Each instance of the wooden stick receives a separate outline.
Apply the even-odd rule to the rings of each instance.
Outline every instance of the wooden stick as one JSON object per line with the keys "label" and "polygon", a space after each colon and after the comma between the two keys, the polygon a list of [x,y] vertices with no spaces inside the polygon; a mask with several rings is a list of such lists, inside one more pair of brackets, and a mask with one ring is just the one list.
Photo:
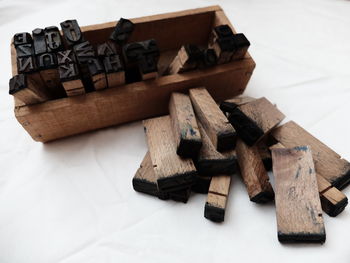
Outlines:
{"label": "wooden stick", "polygon": [[240,139],[238,139],[236,147],[237,159],[240,169],[241,174],[243,181],[246,186],[249,197],[252,202],[260,203],[264,203],[274,199],[274,192],[270,183],[268,175],[265,169],[258,150],[256,146],[248,146]]}
{"label": "wooden stick", "polygon": [[213,177],[210,184],[209,191],[207,199],[205,206],[204,217],[212,221],[216,222],[220,222],[224,221],[225,211],[230,185],[231,180],[231,176],[227,175],[220,175],[222,176]]}
{"label": "wooden stick", "polygon": [[299,145],[308,145],[312,148],[312,153],[315,164],[316,172],[323,177],[335,187],[339,189],[343,189],[350,181],[350,163],[335,152],[326,145],[309,133],[296,123],[291,121],[277,128],[272,132],[272,136],[278,141],[282,143],[285,147],[290,148],[295,147]]}
{"label": "wooden stick", "polygon": [[325,242],[326,237],[319,196],[315,170],[311,151],[308,146],[301,146],[289,149],[272,149],[273,167],[273,172],[275,179],[275,197],[278,234],[278,238],[280,242]]}
{"label": "wooden stick", "polygon": [[158,189],[164,192],[169,192],[181,189],[186,188],[192,184],[194,179],[193,176],[196,175],[196,169],[191,159],[184,159],[179,157],[176,153],[176,144],[175,142],[171,124],[170,115],[146,120],[143,122],[144,126],[151,158],[154,169],[157,179]]}
{"label": "wooden stick", "polygon": [[238,96],[224,101],[220,103],[220,108],[223,112],[227,113],[231,113],[237,107],[245,104],[256,100],[257,99],[252,97],[246,96]]}
{"label": "wooden stick", "polygon": [[134,190],[140,192],[155,196],[156,196],[160,199],[164,200],[171,199],[175,201],[178,201],[186,203],[190,195],[191,188],[189,186],[188,188],[172,192],[166,193],[159,191],[157,185],[157,180],[151,160],[150,155],[148,150],[141,164],[134,177],[132,182]]}
{"label": "wooden stick", "polygon": [[119,86],[125,84],[125,73],[124,68],[118,55],[111,55],[103,58],[103,62],[106,73],[108,88]]}
{"label": "wooden stick", "polygon": [[[320,175],[321,174],[316,173],[316,177],[318,185],[318,189],[320,197],[322,209],[325,212],[330,216],[334,217],[341,213],[344,210],[348,203],[348,200],[345,194],[344,194],[336,188],[331,185],[327,180]],[[271,149],[286,148],[280,143],[278,143],[270,147]]]}
{"label": "wooden stick", "polygon": [[203,126],[207,134],[215,147],[219,151],[223,151],[232,149],[235,147],[236,139],[236,132],[216,103],[205,88],[197,88],[189,90],[190,97],[197,117]]}
{"label": "wooden stick", "polygon": [[177,154],[183,157],[196,157],[202,145],[202,140],[201,136],[196,119],[189,96],[181,93],[172,93],[170,100],[169,106],[169,110],[172,122],[174,134],[174,138],[177,146]]}
{"label": "wooden stick", "polygon": [[27,75],[23,74],[19,74],[10,79],[9,84],[9,94],[13,95],[13,96],[26,104],[33,104],[43,102],[49,100],[49,96],[39,87],[33,82],[29,79],[28,80]]}
{"label": "wooden stick", "polygon": [[284,114],[279,111],[276,107],[265,98],[264,97],[259,99],[246,103],[232,110],[228,118],[230,122],[235,128],[239,137],[248,145],[251,146],[261,139],[265,136],[285,118]]}
{"label": "wooden stick", "polygon": [[168,68],[166,73],[170,74],[176,74],[195,69],[198,65],[201,56],[201,52],[199,48],[197,46],[193,45],[185,45],[180,48],[180,49],[177,55],[174,59],[170,64]]}
{"label": "wooden stick", "polygon": [[195,162],[196,167],[199,173],[204,176],[213,176],[223,174],[232,174],[236,172],[237,166],[236,168],[237,159],[236,154],[234,150],[230,150],[223,153],[218,152],[212,143],[210,139],[206,133],[201,123],[199,121],[198,125],[200,133],[202,137],[202,143],[203,143]]}

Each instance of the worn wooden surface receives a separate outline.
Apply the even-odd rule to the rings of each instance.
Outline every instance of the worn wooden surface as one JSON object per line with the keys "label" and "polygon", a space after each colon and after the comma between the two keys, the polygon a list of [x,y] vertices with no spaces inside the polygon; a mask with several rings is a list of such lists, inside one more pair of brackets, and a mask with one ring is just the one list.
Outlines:
{"label": "worn wooden surface", "polygon": [[[323,177],[318,173],[316,171],[316,176],[321,203],[323,211],[327,213],[330,216],[334,217],[341,213],[344,210],[348,203],[348,200],[346,196],[341,191],[334,187]],[[276,143],[276,144],[271,146],[270,149],[279,149],[277,148],[285,149],[284,145],[280,143]]]}
{"label": "worn wooden surface", "polygon": [[[181,74],[177,74],[161,77],[157,79],[123,85],[117,87],[83,95],[78,98],[65,98],[46,102],[34,107],[16,103],[15,114],[17,119],[32,137],[34,140],[44,142],[105,127],[162,115],[168,113],[168,104],[171,93],[175,91],[184,92],[190,88],[204,84],[215,100],[220,101],[241,94],[244,90],[256,65],[250,55],[246,54],[244,59],[202,70],[195,70]],[[153,38],[157,39],[161,53],[160,60],[158,64],[159,68],[167,66],[183,43],[188,42],[200,45],[207,43],[212,26],[223,23],[231,24],[219,6],[210,7],[146,17],[131,19],[135,26],[135,30],[129,40],[130,42]],[[117,22],[111,22],[104,24],[82,27],[84,38],[94,45],[104,43]],[[13,69],[13,74],[17,74],[16,63],[16,50],[12,44],[11,53]],[[182,30],[185,23],[187,30]]]}
{"label": "worn wooden surface", "polygon": [[140,166],[134,176],[132,182],[134,190],[140,192],[155,196],[163,200],[172,199],[172,200],[186,203],[190,195],[191,189],[190,187],[176,191],[171,192],[167,193],[159,191],[157,184],[157,178],[152,163],[149,152],[148,150]]}
{"label": "worn wooden surface", "polygon": [[228,121],[226,117],[221,110],[209,93],[205,88],[197,88],[189,90],[190,97],[197,117],[201,123],[208,136],[216,149],[220,151],[229,150],[235,148],[236,138],[236,131]]}
{"label": "worn wooden surface", "polygon": [[248,146],[240,139],[238,139],[236,147],[237,159],[243,181],[246,187],[250,200],[254,202],[261,203],[268,202],[274,198],[274,192],[270,183],[268,175],[266,171],[258,150],[256,146]]}
{"label": "worn wooden surface", "polygon": [[224,221],[225,211],[227,200],[229,193],[230,186],[231,180],[231,176],[227,175],[220,175],[211,179],[207,200],[205,206],[204,216],[208,219],[216,222],[220,222]]}
{"label": "worn wooden surface", "polygon": [[172,93],[169,104],[169,110],[173,127],[174,137],[177,147],[177,154],[183,157],[193,157],[197,156],[200,149],[202,145],[202,140],[201,136],[190,98],[189,96],[181,93]]}
{"label": "worn wooden surface", "polygon": [[272,149],[273,167],[273,172],[275,179],[275,198],[277,222],[278,234],[279,241],[284,242],[325,242],[326,237],[316,176],[311,150],[308,146],[301,146],[288,149]]}
{"label": "worn wooden surface", "polygon": [[243,104],[234,109],[230,112],[229,117],[230,122],[235,128],[239,137],[246,143],[250,146],[254,145],[258,141],[262,139],[265,136],[285,118],[284,114],[279,111],[273,104],[263,97]]}
{"label": "worn wooden surface", "polygon": [[260,156],[263,162],[264,166],[267,171],[270,171],[272,168],[272,159],[270,150],[268,146],[267,147],[267,142],[264,140],[257,143],[257,148]]}
{"label": "worn wooden surface", "polygon": [[340,155],[335,152],[304,129],[296,123],[291,121],[277,128],[272,132],[272,136],[278,141],[282,143],[286,148],[290,148],[295,147],[301,145],[308,145],[311,147],[316,170],[318,174],[322,176],[334,186],[341,189],[348,185],[350,181],[350,165],[348,161],[344,159],[342,159]]}
{"label": "worn wooden surface", "polygon": [[202,138],[202,146],[199,152],[198,156],[195,160],[195,164],[198,171],[201,175],[206,176],[213,176],[223,174],[233,174],[236,170],[236,164],[237,160],[235,150],[229,150],[222,153],[216,150],[215,146],[212,143],[201,123],[199,121],[198,125]]}
{"label": "worn wooden surface", "polygon": [[186,188],[191,185],[194,179],[194,175],[196,175],[196,169],[191,159],[186,159],[182,158],[176,154],[176,145],[173,134],[170,116],[161,117],[145,120],[144,125],[150,154],[155,173],[157,177],[158,189],[164,192],[168,192]]}

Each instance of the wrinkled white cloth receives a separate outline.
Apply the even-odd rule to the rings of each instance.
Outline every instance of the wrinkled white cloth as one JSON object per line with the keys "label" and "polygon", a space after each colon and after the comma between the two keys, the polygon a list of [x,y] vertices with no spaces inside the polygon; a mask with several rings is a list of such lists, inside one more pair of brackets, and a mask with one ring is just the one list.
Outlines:
{"label": "wrinkled white cloth", "polygon": [[[238,31],[245,33],[252,44],[250,50],[257,66],[245,94],[258,97],[265,96],[277,105],[289,118],[296,121],[330,146],[345,158],[350,159],[349,121],[350,81],[350,2],[345,0],[277,0],[173,1],[120,1],[110,0],[98,1],[0,0],[0,53],[1,61],[0,82],[0,263],[50,263],[169,262],[276,262],[280,260],[286,262],[349,262],[350,218],[349,208],[336,218],[324,217],[328,241],[323,245],[282,245],[278,242],[274,204],[258,205],[249,201],[244,186],[239,178],[234,176],[224,224],[214,224],[203,217],[206,195],[194,194],[187,204],[163,201],[133,191],[131,181],[147,149],[141,122],[105,129],[43,145],[33,141],[15,119],[13,112],[13,100],[8,94],[8,82],[11,70],[9,42],[14,33],[57,24],[65,20],[76,18],[81,26],[117,20],[121,17],[129,18],[220,4]],[[345,193],[350,195],[350,189],[345,189]]]}

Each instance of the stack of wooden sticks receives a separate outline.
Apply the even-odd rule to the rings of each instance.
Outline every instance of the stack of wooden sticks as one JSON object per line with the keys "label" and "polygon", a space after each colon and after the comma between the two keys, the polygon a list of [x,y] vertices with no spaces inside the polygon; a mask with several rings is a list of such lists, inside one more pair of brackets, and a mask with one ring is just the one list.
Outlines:
{"label": "stack of wooden sticks", "polygon": [[[326,237],[322,214],[322,210],[330,216],[335,216],[342,212],[348,203],[347,197],[339,190],[345,187],[350,181],[350,163],[344,159],[293,121],[280,125],[285,116],[274,105],[265,98],[238,97],[225,101],[218,105],[205,88],[194,88],[189,90],[189,94],[173,93],[170,98],[169,107],[170,115],[144,120],[144,125],[148,146],[148,151],[133,179],[133,186],[136,191],[156,196],[162,199],[171,199],[175,201],[187,202],[192,192],[208,194],[203,214],[207,219],[217,222],[224,221],[225,210],[230,188],[231,176],[239,173],[246,187],[251,202],[263,203],[275,200],[278,230],[278,239],[282,242],[324,242]],[[272,169],[275,180],[274,189],[270,183],[267,171]]]}

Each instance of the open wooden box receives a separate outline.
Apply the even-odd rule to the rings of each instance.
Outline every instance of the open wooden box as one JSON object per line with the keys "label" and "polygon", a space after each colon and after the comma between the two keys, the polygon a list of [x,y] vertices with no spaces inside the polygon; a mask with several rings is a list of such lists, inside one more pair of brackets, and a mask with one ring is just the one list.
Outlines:
{"label": "open wooden box", "polygon": [[[243,93],[255,67],[255,63],[248,53],[243,59],[201,70],[195,70],[184,73],[160,77],[154,80],[143,81],[89,93],[79,96],[64,98],[33,105],[25,105],[19,101],[15,101],[15,116],[20,123],[35,141],[45,142],[101,128],[166,114],[168,110],[168,104],[171,93],[175,91],[185,91],[192,87],[205,86],[216,101],[220,101]],[[135,29],[129,42],[145,40],[152,38],[156,39],[161,52],[159,64],[160,69],[167,67],[182,45],[188,43],[202,45],[206,45],[213,27],[222,24],[228,24],[232,26],[223,11],[218,5],[209,7],[132,19],[131,20],[135,25]],[[105,42],[117,22],[111,22],[97,25],[86,26],[81,28],[85,38],[94,45]],[[13,76],[17,74],[16,51],[12,43],[11,49],[12,67]]]}

